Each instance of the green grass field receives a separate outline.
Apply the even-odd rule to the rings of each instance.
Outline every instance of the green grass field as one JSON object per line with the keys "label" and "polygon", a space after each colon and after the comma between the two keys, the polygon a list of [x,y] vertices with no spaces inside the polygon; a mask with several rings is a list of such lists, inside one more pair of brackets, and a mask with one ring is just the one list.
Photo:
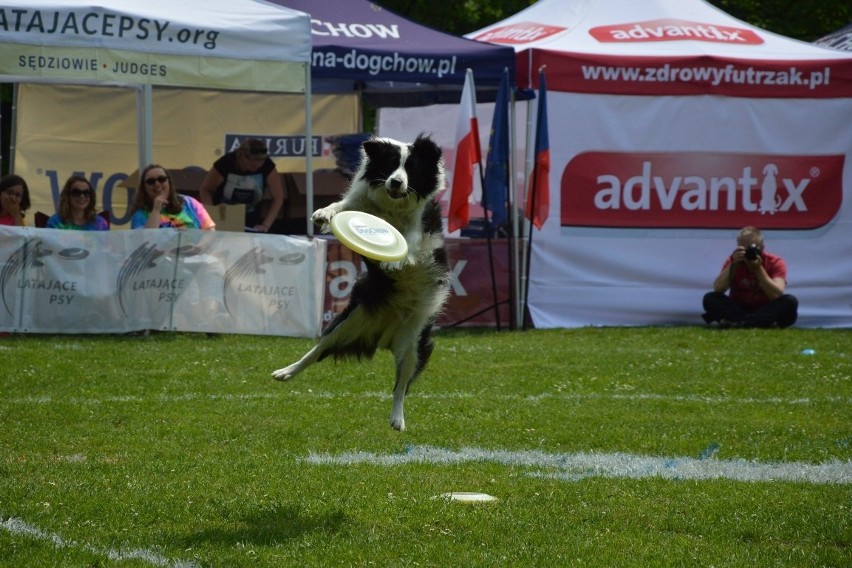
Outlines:
{"label": "green grass field", "polygon": [[[80,336],[0,336],[0,566],[852,566],[852,332],[848,330],[715,330],[684,328],[598,328],[517,332],[441,330],[432,362],[407,399],[405,433],[388,427],[393,364],[388,352],[362,363],[321,362],[287,384],[271,380],[270,372],[293,361],[314,343],[304,339],[159,333],[150,337]],[[464,490],[497,496],[495,503],[455,503],[440,495]]]}

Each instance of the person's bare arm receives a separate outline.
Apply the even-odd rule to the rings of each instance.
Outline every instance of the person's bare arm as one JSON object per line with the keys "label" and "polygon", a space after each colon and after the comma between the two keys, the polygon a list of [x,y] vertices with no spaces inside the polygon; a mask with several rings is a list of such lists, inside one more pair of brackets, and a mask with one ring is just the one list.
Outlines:
{"label": "person's bare arm", "polygon": [[732,262],[721,271],[714,281],[713,286],[713,290],[718,293],[724,292],[730,287],[731,281],[731,275],[738,263],[744,262],[745,258],[745,248],[741,246],[738,246],[731,255]]}
{"label": "person's bare arm", "polygon": [[144,228],[155,229],[159,228],[162,207],[166,204],[168,193],[163,191],[154,198],[152,207],[148,214],[148,218],[144,227]]}
{"label": "person's bare arm", "polygon": [[263,223],[255,227],[256,230],[266,232],[270,230],[278,216],[280,210],[284,203],[284,190],[281,182],[281,178],[276,168],[267,175],[266,184],[271,198],[271,202],[264,217]]}
{"label": "person's bare arm", "polygon": [[215,168],[211,168],[206,175],[199,189],[199,199],[201,203],[208,207],[213,205],[213,198],[216,188],[220,186],[224,181],[224,179]]}
{"label": "person's bare arm", "polygon": [[780,277],[771,278],[762,264],[762,260],[759,256],[756,260],[747,261],[747,266],[757,277],[758,282],[762,290],[770,300],[775,300],[783,294],[786,287],[786,283],[784,279]]}
{"label": "person's bare arm", "polygon": [[729,265],[722,270],[719,274],[714,281],[713,286],[713,290],[718,293],[725,292],[729,288],[730,284],[730,280],[731,270],[733,269],[733,265]]}

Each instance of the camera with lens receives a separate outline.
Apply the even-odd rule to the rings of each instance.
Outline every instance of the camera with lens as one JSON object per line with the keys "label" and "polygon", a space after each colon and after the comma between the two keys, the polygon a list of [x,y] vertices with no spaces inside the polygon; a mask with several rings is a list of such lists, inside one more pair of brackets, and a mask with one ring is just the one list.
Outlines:
{"label": "camera with lens", "polygon": [[750,261],[752,261],[758,258],[762,252],[760,246],[753,244],[748,246],[745,250],[745,258]]}

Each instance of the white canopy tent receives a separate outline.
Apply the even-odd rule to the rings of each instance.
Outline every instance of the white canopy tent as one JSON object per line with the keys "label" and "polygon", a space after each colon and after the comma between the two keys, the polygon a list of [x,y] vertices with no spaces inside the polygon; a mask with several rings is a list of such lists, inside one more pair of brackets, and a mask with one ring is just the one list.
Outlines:
{"label": "white canopy tent", "polygon": [[536,327],[700,323],[701,300],[731,250],[738,227],[755,224],[767,232],[767,248],[788,260],[790,292],[800,297],[800,325],[815,327],[852,326],[852,207],[852,56],[786,38],[740,21],[700,0],[543,0],[502,21],[467,35],[471,39],[513,46],[517,52],[518,86],[538,87],[538,70],[545,66],[548,85],[551,211],[543,230],[534,232],[530,278],[530,311]]}
{"label": "white canopy tent", "polygon": [[[311,138],[310,55],[311,48],[310,17],[302,12],[255,0],[149,0],[142,2],[131,0],[102,0],[91,2],[76,0],[13,0],[0,7],[0,82],[39,82],[126,86],[137,90],[139,167],[151,163],[151,87],[156,85],[213,89],[305,94],[306,140]],[[308,151],[306,169],[312,171],[311,155]]]}

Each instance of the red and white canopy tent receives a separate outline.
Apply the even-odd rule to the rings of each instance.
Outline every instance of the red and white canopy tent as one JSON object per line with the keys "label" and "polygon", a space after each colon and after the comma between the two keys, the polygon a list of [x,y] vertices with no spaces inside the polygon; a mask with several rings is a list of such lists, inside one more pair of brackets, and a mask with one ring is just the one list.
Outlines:
{"label": "red and white canopy tent", "polygon": [[543,231],[534,233],[529,283],[530,312],[537,327],[700,323],[701,300],[732,249],[737,229],[750,224],[764,229],[768,250],[784,257],[788,264],[788,291],[800,299],[799,325],[809,327],[852,327],[852,128],[852,56],[779,36],[733,18],[701,0],[542,0],[512,17],[467,35],[472,39],[514,46],[518,56],[518,85],[537,87],[538,70],[545,65],[548,86],[551,210]]}

